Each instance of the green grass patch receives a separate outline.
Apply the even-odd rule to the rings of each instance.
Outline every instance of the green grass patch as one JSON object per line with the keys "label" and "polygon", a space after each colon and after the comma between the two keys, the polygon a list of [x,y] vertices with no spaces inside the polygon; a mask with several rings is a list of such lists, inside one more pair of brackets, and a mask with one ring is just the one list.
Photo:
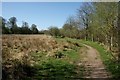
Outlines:
{"label": "green grass patch", "polygon": [[66,42],[72,45],[69,46],[69,49],[65,49],[62,51],[60,52],[62,53],[69,57],[71,59],[75,61],[77,61],[79,59],[80,61],[80,55],[79,51],[81,47],[82,47],[84,46],[80,44],[79,40],[75,39],[67,38],[57,38],[55,39],[59,42]]}
{"label": "green grass patch", "polygon": [[50,80],[55,79],[62,80],[60,79],[65,79],[68,80],[65,78],[73,78],[74,77],[76,73],[75,72],[75,65],[69,64],[68,62],[60,60],[61,59],[48,59],[50,60],[43,62],[40,66],[39,64],[38,71],[36,77],[36,79],[49,79]]}
{"label": "green grass patch", "polygon": [[63,53],[67,56],[73,61],[75,61],[79,59],[79,53],[74,50],[69,50],[67,51],[63,51]]}
{"label": "green grass patch", "polygon": [[42,80],[47,80],[45,79],[50,80],[67,80],[74,79],[78,77],[77,75],[79,75],[79,78],[82,78],[83,74],[84,68],[83,66],[79,67],[80,69],[79,73],[75,72],[79,70],[77,70],[77,65],[73,64],[70,64],[69,61],[66,61],[62,59],[50,58],[48,59],[45,61],[44,61],[41,63],[34,66],[35,68],[35,77],[34,75],[33,79]]}
{"label": "green grass patch", "polygon": [[[46,57],[46,54],[48,53],[42,52],[32,52],[31,54],[33,58],[34,61],[35,59],[35,63],[36,62],[38,63],[34,65],[35,75],[32,79],[43,80],[68,80],[78,78],[82,78],[83,76],[84,66],[79,66],[76,64],[74,62],[78,60],[80,60],[80,56],[78,52],[81,47],[77,40],[75,42],[74,38],[72,41],[72,39],[70,40],[66,38],[67,39],[56,38],[56,40],[58,43],[61,42],[69,42],[73,45],[63,50],[59,50],[58,52],[52,54],[56,54],[53,56]],[[76,44],[74,46],[74,43],[78,43]],[[73,62],[74,63],[72,63],[69,62]],[[77,73],[78,72],[80,73]]]}

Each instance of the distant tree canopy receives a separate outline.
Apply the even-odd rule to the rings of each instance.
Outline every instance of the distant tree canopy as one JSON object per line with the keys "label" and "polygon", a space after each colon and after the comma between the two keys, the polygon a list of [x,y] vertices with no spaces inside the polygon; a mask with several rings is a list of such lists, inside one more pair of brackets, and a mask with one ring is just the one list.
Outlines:
{"label": "distant tree canopy", "polygon": [[59,28],[53,26],[49,27],[49,30],[48,31],[50,35],[55,36],[60,36],[60,32]]}
{"label": "distant tree canopy", "polygon": [[11,17],[8,21],[2,17],[0,17],[0,21],[1,25],[0,26],[2,26],[2,34],[38,34],[39,32],[39,30],[38,30],[36,25],[34,24],[32,24],[31,28],[30,28],[28,23],[23,21],[22,26],[20,27],[18,26],[16,22],[17,22],[17,18],[15,17]]}
{"label": "distant tree canopy", "polygon": [[31,34],[32,32],[29,27],[28,23],[27,22],[23,22],[22,24],[21,31],[20,29],[21,34]]}
{"label": "distant tree canopy", "polygon": [[32,24],[31,28],[32,34],[38,34],[39,31],[38,30],[36,25],[34,24]]}

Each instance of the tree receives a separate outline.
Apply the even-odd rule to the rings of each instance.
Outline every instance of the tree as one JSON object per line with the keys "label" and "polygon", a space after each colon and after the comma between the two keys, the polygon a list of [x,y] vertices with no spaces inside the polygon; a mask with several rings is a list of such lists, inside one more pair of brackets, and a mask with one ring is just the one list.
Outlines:
{"label": "tree", "polygon": [[60,36],[60,32],[58,28],[53,26],[52,26],[48,28],[49,32],[50,35],[58,37],[56,36]]}
{"label": "tree", "polygon": [[9,19],[9,23],[12,34],[18,33],[18,32],[17,23],[16,25],[17,20],[16,17],[12,17]]}
{"label": "tree", "polygon": [[72,26],[68,24],[64,24],[61,31],[61,34],[66,37],[70,37],[71,39],[72,35],[71,30],[72,30]]}
{"label": "tree", "polygon": [[89,30],[88,29],[90,21],[90,18],[89,18],[92,13],[93,13],[93,8],[92,3],[85,3],[81,6],[82,7],[78,9],[78,11],[77,15],[79,19],[80,22],[84,28],[86,32],[85,33],[86,37],[85,35],[85,40],[87,40],[89,35]]}
{"label": "tree", "polygon": [[17,20],[16,17],[11,17],[9,20],[12,26],[13,28],[15,24],[16,25]]}
{"label": "tree", "polygon": [[24,34],[30,34],[31,33],[31,29],[30,31],[29,26],[27,22],[23,22],[21,29],[21,33]]}
{"label": "tree", "polygon": [[32,34],[38,34],[38,30],[36,25],[34,24],[32,24],[31,27]]}
{"label": "tree", "polygon": [[10,32],[8,27],[6,27],[6,23],[7,21],[2,17],[0,17],[0,23],[1,25],[0,26],[2,26],[2,34],[9,34]]}
{"label": "tree", "polygon": [[65,23],[60,31],[63,36],[66,37],[75,38],[79,38],[80,37],[79,33],[80,31],[79,24],[75,16],[69,16],[66,21],[66,23]]}

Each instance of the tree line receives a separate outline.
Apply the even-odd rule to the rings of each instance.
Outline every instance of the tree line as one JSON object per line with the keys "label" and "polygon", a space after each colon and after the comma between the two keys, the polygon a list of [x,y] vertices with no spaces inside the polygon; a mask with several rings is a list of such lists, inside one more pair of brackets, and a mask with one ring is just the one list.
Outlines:
{"label": "tree line", "polygon": [[17,22],[17,18],[15,17],[11,17],[8,21],[2,17],[0,17],[0,22],[2,25],[1,24],[2,28],[2,34],[38,34],[39,32],[38,28],[37,30],[37,25],[33,24],[32,24],[30,28],[29,25],[27,22],[22,22],[22,26],[20,27],[18,26],[16,22]]}

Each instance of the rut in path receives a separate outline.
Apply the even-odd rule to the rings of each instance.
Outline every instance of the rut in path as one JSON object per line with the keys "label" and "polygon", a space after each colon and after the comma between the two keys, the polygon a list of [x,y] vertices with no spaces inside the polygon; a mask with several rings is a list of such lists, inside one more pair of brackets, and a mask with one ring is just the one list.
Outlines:
{"label": "rut in path", "polygon": [[84,77],[87,78],[110,78],[111,77],[109,72],[106,71],[108,70],[106,70],[104,65],[101,59],[100,60],[100,56],[97,50],[87,45],[83,45],[86,47],[87,47],[87,51],[83,53],[84,55],[83,59],[83,63],[85,67]]}

